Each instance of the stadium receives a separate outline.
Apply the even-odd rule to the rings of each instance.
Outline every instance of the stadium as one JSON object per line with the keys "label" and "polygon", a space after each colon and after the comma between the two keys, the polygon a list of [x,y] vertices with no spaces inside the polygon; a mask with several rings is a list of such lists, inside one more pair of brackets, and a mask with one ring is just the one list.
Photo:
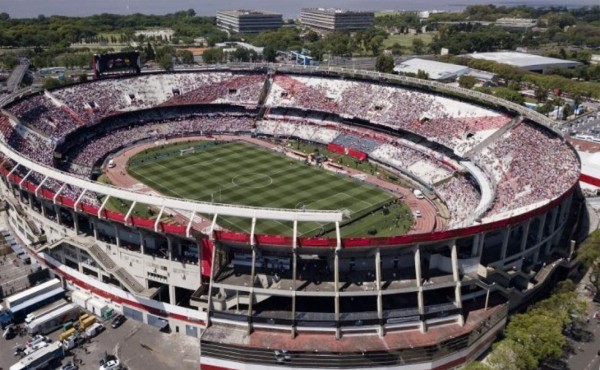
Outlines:
{"label": "stadium", "polygon": [[409,77],[337,68],[252,64],[239,64],[201,70],[114,76],[46,91],[34,91],[3,100],[0,119],[3,205],[13,232],[37,259],[61,278],[67,287],[99,298],[132,319],[199,338],[201,369],[344,368],[403,369],[449,369],[462,367],[487,349],[504,328],[508,314],[548,289],[557,277],[571,270],[572,235],[580,220],[582,201],[579,191],[580,164],[576,153],[548,118],[524,107],[473,91]]}

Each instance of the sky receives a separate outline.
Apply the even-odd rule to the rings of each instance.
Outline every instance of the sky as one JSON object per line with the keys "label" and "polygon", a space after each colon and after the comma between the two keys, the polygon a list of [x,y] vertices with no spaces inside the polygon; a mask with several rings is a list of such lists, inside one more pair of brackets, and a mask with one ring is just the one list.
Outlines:
{"label": "sky", "polygon": [[[0,0],[0,12],[6,12],[13,18],[36,17],[41,14],[48,15],[83,16],[102,13],[129,14],[133,13],[156,14],[164,14],[181,10],[194,9],[198,15],[205,15],[214,16],[217,10],[248,8],[281,12],[285,18],[297,18],[301,7],[342,7],[354,10],[431,10],[435,9],[444,10],[460,10],[468,5],[485,3],[485,0],[338,0],[198,0]],[[525,4],[534,6],[545,5],[564,5],[572,7],[587,5],[600,5],[599,0],[501,0],[493,2],[497,5],[512,5]]]}

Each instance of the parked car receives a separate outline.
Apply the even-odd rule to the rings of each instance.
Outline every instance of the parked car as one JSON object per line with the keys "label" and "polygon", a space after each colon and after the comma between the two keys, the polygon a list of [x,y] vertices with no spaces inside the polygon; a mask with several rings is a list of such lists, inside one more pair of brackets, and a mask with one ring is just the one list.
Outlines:
{"label": "parked car", "polygon": [[114,359],[116,360],[111,360],[106,362],[98,368],[100,369],[98,370],[119,370],[121,369],[121,365],[118,359]]}
{"label": "parked car", "polygon": [[126,316],[120,314],[118,315],[112,319],[111,323],[111,327],[113,328],[117,328],[123,324],[126,320]]}
{"label": "parked car", "polygon": [[64,365],[59,369],[62,370],[78,370],[78,366],[72,363]]}

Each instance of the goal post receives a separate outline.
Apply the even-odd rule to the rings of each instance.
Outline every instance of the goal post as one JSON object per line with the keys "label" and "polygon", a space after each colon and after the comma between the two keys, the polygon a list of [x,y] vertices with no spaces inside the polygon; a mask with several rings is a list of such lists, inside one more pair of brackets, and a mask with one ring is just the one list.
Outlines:
{"label": "goal post", "polygon": [[191,148],[181,149],[180,150],[180,156],[182,156],[194,153],[195,151],[195,147],[189,147]]}

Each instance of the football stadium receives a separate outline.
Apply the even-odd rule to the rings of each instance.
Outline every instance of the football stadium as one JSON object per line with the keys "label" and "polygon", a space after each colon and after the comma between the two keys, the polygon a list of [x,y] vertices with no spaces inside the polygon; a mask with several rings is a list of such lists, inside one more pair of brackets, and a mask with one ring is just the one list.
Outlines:
{"label": "football stadium", "polygon": [[580,163],[576,153],[550,119],[524,107],[475,91],[410,77],[338,68],[269,64],[231,64],[223,67],[171,72],[117,74],[104,68],[94,81],[12,95],[0,103],[1,190],[10,228],[31,253],[69,288],[99,299],[129,318],[198,339],[202,370],[295,368],[450,369],[462,367],[482,354],[503,330],[509,314],[547,291],[572,269],[573,234],[579,224],[583,204],[579,189]]}

